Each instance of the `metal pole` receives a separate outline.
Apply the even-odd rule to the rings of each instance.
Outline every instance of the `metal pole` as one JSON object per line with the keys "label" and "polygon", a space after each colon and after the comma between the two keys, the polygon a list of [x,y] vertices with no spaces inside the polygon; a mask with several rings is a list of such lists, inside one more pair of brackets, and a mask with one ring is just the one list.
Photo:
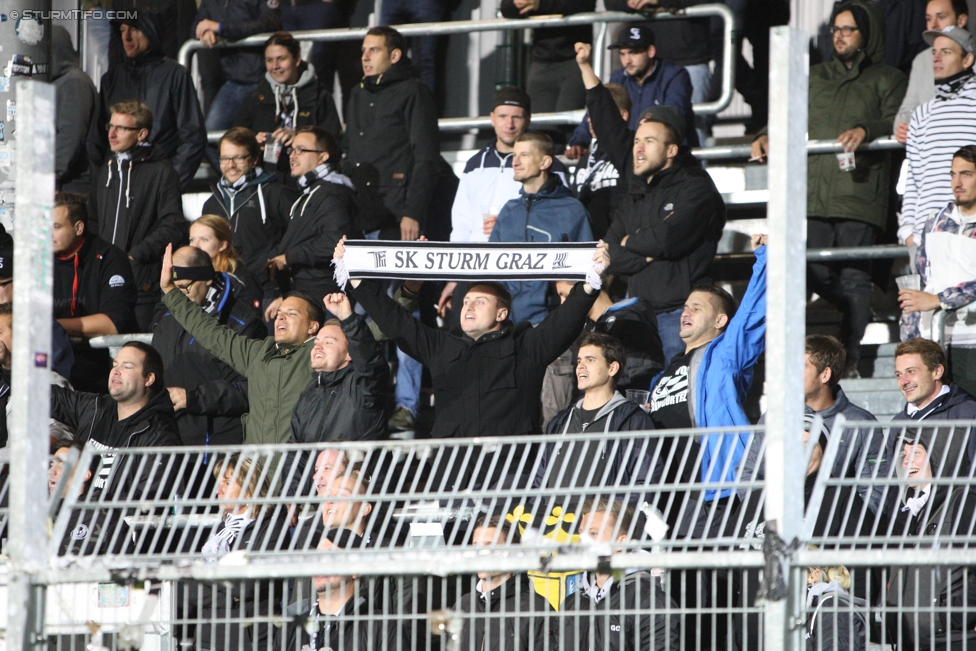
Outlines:
{"label": "metal pole", "polygon": [[14,235],[15,255],[14,318],[10,431],[11,463],[9,548],[13,574],[10,587],[8,643],[10,650],[33,649],[43,645],[44,589],[31,579],[46,566],[47,535],[46,514],[51,342],[53,296],[52,207],[54,198],[55,94],[53,85],[36,81],[21,81],[16,86],[17,124],[16,202]]}
{"label": "metal pole", "polygon": [[[771,28],[769,143],[769,199],[767,215],[769,225],[766,356],[767,386],[776,388],[769,393],[766,420],[766,517],[780,537],[788,542],[801,534],[803,501],[803,476],[796,471],[795,460],[802,458],[803,398],[802,372],[805,329],[804,319],[795,317],[805,313],[807,157],[805,137],[808,108],[808,36],[801,31],[785,27]],[[765,650],[799,649],[799,638],[794,634],[796,610],[793,594],[795,586],[789,585],[788,599],[767,602],[765,613]],[[787,570],[785,576],[792,584],[795,573]]]}

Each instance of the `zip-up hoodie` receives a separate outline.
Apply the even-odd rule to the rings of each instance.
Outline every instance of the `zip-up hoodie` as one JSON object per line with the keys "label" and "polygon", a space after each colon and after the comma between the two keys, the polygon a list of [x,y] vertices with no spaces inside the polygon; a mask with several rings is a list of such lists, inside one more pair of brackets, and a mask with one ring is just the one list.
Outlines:
{"label": "zip-up hoodie", "polygon": [[[593,240],[588,214],[582,204],[576,200],[556,176],[550,176],[536,194],[527,194],[522,190],[518,199],[513,199],[504,205],[489,238],[489,242],[587,242]],[[547,295],[551,284],[544,281],[505,282],[512,296],[512,318],[516,321],[529,321],[534,324],[541,322],[547,314]]]}
{"label": "zip-up hoodie", "polygon": [[78,65],[78,55],[72,46],[70,35],[63,26],[56,25],[51,28],[51,81],[55,88],[56,98],[56,153],[55,157],[56,187],[59,191],[87,193],[91,182],[91,173],[87,147],[87,138],[97,112],[98,102],[97,91],[91,79]]}
{"label": "zip-up hoodie", "polygon": [[536,591],[529,577],[524,574],[517,574],[487,593],[476,590],[461,597],[455,605],[454,612],[465,613],[458,647],[459,651],[541,651],[558,648],[555,642],[555,631],[558,621],[547,600]]}

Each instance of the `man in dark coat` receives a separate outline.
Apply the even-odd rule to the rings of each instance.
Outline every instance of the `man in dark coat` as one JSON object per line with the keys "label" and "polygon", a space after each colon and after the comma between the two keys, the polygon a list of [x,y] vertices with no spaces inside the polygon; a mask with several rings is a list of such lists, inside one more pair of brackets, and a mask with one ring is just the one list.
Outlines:
{"label": "man in dark coat", "polygon": [[55,163],[56,187],[57,191],[87,192],[91,182],[91,172],[86,143],[93,121],[97,115],[98,94],[92,79],[79,67],[77,54],[72,45],[71,38],[64,26],[54,25],[51,32],[51,82],[55,86],[56,100],[56,146]]}
{"label": "man in dark coat", "polygon": [[165,157],[171,161],[178,174],[180,188],[186,188],[196,173],[206,145],[206,133],[203,117],[189,72],[176,62],[165,57],[162,48],[162,34],[157,13],[139,9],[137,19],[128,19],[112,26],[120,33],[125,54],[124,61],[113,63],[102,77],[99,94],[99,120],[89,139],[89,154],[95,166],[104,162],[111,135],[106,133],[103,126],[110,121],[113,105],[126,100],[136,100],[148,106],[153,116],[153,124],[146,139],[160,147]]}
{"label": "man in dark coat", "polygon": [[132,264],[137,291],[136,316],[140,331],[147,332],[151,324],[154,307],[159,300],[158,283],[162,257],[167,244],[181,242],[186,232],[178,175],[162,149],[148,141],[155,119],[146,105],[135,101],[126,101],[112,106],[109,136],[112,157],[98,170],[89,200],[90,232],[126,252]]}
{"label": "man in dark coat", "polygon": [[[181,439],[185,445],[228,445],[243,443],[243,432],[240,416],[248,411],[246,379],[215,357],[183,329],[170,312],[165,312],[153,330],[152,344],[161,354],[168,383],[167,388],[176,410]],[[263,339],[267,333],[259,311],[246,301],[239,301],[233,296],[229,274],[214,272],[209,255],[195,247],[184,247],[174,253],[174,283],[207,314],[238,334],[256,339]]]}

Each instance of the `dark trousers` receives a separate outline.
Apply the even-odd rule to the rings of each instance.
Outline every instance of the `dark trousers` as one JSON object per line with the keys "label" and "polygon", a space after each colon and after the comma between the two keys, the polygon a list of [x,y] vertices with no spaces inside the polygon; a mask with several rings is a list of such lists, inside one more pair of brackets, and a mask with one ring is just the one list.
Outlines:
{"label": "dark trousers", "polygon": [[586,94],[576,61],[572,60],[557,62],[534,60],[530,62],[528,74],[527,91],[531,97],[533,112],[538,113],[575,110],[585,108]]}
{"label": "dark trousers", "polygon": [[[287,31],[329,29],[349,26],[349,19],[336,2],[322,1],[304,5],[294,6],[284,2],[280,5],[282,28]],[[325,82],[330,91],[336,70],[339,42],[315,42],[312,48],[310,59],[317,77]]]}
{"label": "dark trousers", "polygon": [[[869,261],[842,261],[829,264],[808,263],[808,292],[815,292],[835,306],[842,314],[841,338],[846,348],[848,365],[857,364],[860,354],[860,343],[871,316],[872,285]],[[874,226],[857,220],[808,217],[807,245],[808,249],[868,246],[877,243],[878,229]]]}
{"label": "dark trousers", "polygon": [[[380,25],[393,25],[413,23],[427,23],[440,22],[446,19],[446,11],[442,0],[383,0],[380,21]],[[423,82],[436,97],[438,93],[437,84],[437,51],[439,43],[444,37],[424,36],[412,38],[410,43],[411,57],[419,71]]]}

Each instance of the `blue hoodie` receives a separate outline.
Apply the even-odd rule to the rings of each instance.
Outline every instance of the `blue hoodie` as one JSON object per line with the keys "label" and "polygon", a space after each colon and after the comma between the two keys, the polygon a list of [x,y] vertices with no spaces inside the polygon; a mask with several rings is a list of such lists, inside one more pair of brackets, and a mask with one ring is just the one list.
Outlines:
{"label": "blue hoodie", "polygon": [[[520,197],[509,201],[503,206],[489,238],[489,242],[585,242],[593,240],[588,213],[584,207],[556,177],[551,176],[536,194],[525,194],[524,189],[520,191]],[[542,321],[547,314],[547,301],[548,283],[544,281],[505,282],[513,298],[513,303],[511,319],[516,322],[528,320],[534,324]]]}

